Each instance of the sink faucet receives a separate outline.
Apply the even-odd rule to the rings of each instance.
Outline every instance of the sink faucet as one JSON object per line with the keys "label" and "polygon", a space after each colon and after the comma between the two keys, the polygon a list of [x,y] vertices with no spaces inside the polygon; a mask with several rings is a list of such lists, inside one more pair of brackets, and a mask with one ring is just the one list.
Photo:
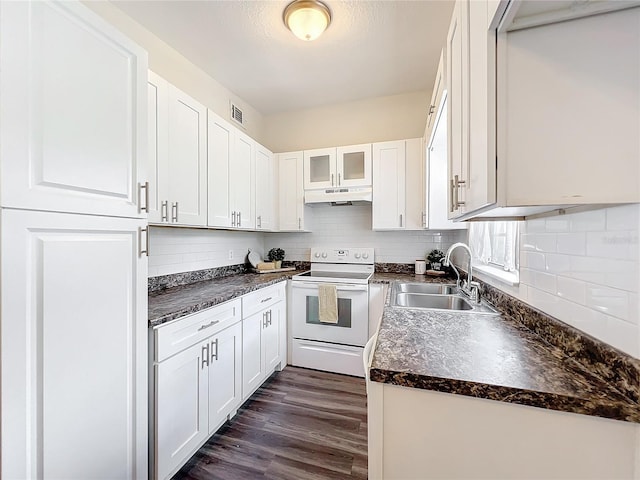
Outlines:
{"label": "sink faucet", "polygon": [[[480,304],[480,286],[478,282],[472,281],[472,254],[469,246],[462,242],[458,242],[450,246],[446,253],[443,265],[452,267],[457,276],[457,280],[456,284],[460,291],[469,297],[473,301]],[[451,253],[458,247],[461,247],[467,251],[469,257],[467,270],[468,274],[467,280],[461,282],[460,275],[456,267],[450,260]]]}

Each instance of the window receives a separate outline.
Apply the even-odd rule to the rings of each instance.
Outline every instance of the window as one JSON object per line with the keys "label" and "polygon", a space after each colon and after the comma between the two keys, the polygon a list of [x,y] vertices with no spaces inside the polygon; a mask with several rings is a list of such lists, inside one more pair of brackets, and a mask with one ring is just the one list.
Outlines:
{"label": "window", "polygon": [[469,243],[474,259],[473,265],[475,269],[508,283],[516,285],[519,281],[519,222],[513,221],[494,221],[490,222],[471,222],[469,228]]}

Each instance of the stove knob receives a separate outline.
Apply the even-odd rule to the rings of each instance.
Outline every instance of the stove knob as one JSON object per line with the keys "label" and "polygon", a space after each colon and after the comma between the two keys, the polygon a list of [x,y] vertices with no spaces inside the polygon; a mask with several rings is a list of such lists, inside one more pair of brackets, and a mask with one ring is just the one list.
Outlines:
{"label": "stove knob", "polygon": [[327,253],[325,252],[322,253],[322,258],[325,259],[327,258]]}
{"label": "stove knob", "polygon": [[315,258],[319,258],[320,257],[320,253],[319,252],[315,252],[314,256]]}
{"label": "stove knob", "polygon": [[355,253],[354,257],[356,258],[354,259],[360,259],[361,256],[360,253]]}
{"label": "stove knob", "polygon": [[362,256],[362,258],[366,260],[366,258],[367,260],[369,256],[368,253],[363,253]]}

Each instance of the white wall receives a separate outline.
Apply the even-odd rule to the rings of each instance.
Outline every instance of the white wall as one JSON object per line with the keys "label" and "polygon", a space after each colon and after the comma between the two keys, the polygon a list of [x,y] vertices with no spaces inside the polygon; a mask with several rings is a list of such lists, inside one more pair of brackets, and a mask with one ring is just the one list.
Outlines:
{"label": "white wall", "polygon": [[273,152],[281,152],[393,140],[422,137],[424,130],[430,96],[429,90],[398,95],[372,98],[351,102],[265,116],[265,140]]}
{"label": "white wall", "polygon": [[229,120],[230,116],[229,100],[233,100],[243,110],[246,120],[246,133],[261,143],[264,143],[263,115],[192,63],[173,48],[124,13],[113,4],[107,1],[83,0],[84,4],[148,51],[149,55],[149,68],[156,73],[214,111],[223,118]]}
{"label": "white wall", "polygon": [[520,286],[508,287],[478,273],[479,277],[541,310],[635,357],[640,359],[640,304],[639,300],[640,268],[640,247],[639,243],[640,205],[635,204],[566,215],[549,217],[526,221],[521,232],[520,253]]}
{"label": "white wall", "polygon": [[371,231],[371,206],[365,205],[356,206],[317,206],[311,208],[313,233],[265,233],[264,247],[266,251],[274,247],[284,248],[287,260],[309,261],[309,247],[316,246],[375,247],[375,261],[382,263],[412,263],[416,259],[424,259],[425,254],[436,248],[445,251],[453,243],[465,239],[466,231],[398,231],[394,232],[384,231]]}
{"label": "white wall", "polygon": [[[150,277],[244,263],[249,248],[263,255],[263,233],[199,229],[151,227],[148,276]],[[230,249],[233,253],[233,259],[228,258]]]}

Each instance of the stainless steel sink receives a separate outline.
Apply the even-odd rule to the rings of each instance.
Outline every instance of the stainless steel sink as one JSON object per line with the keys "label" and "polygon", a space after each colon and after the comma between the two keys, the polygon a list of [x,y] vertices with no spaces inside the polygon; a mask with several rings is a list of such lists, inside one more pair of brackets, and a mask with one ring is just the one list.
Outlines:
{"label": "stainless steel sink", "polygon": [[395,304],[398,306],[418,308],[436,309],[441,310],[473,310],[472,305],[462,297],[455,295],[439,295],[425,294],[403,293],[397,293],[395,297]]}
{"label": "stainless steel sink", "polygon": [[450,311],[486,314],[500,314],[495,309],[483,301],[477,303],[464,296],[454,284],[437,284],[405,282],[397,281],[392,285],[390,299],[391,305],[397,307],[414,308],[430,310]]}
{"label": "stainless steel sink", "polygon": [[446,295],[457,294],[457,288],[455,284],[418,283],[403,283],[399,282],[395,284],[396,292],[403,293],[435,294],[441,294]]}

